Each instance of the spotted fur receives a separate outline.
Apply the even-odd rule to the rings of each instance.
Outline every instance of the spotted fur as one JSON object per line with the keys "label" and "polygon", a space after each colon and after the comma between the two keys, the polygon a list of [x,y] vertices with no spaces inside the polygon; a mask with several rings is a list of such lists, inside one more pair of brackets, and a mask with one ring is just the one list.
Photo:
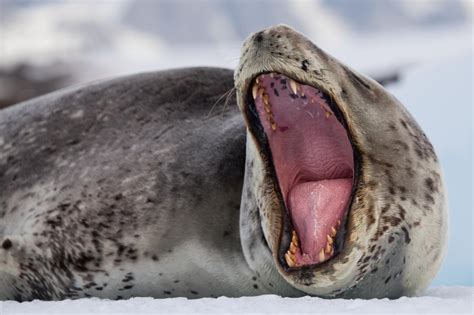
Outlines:
{"label": "spotted fur", "polygon": [[[282,260],[282,244],[288,244],[288,232],[284,223],[288,218],[272,174],[272,168],[255,132],[248,131],[247,151],[255,152],[253,176],[246,177],[244,186],[252,184],[252,196],[256,201],[262,221],[263,234],[273,256],[273,264],[288,282],[305,293],[328,297],[398,297],[404,295],[416,295],[426,288],[439,269],[445,251],[447,235],[447,208],[445,192],[440,165],[431,143],[413,118],[403,106],[378,83],[351,69],[327,54],[299,33],[285,25],[269,28],[251,35],[243,45],[239,66],[234,73],[238,103],[245,116],[246,102],[251,80],[261,73],[270,72],[281,73],[298,81],[318,88],[330,96],[338,106],[347,122],[348,133],[359,160],[358,179],[347,222],[344,248],[339,255],[318,267],[293,271],[285,268]],[[253,210],[242,207],[242,213]]]}

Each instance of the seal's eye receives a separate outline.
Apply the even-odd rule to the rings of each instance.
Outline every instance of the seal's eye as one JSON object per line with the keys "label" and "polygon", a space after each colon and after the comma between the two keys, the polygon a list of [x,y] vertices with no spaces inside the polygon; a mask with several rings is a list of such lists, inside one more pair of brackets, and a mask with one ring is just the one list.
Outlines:
{"label": "seal's eye", "polygon": [[289,267],[302,267],[321,263],[333,257],[341,245],[342,237],[337,237],[339,228],[344,223],[351,197],[354,179],[354,161],[351,143],[338,111],[323,92],[314,87],[300,84],[293,80],[280,74],[271,73],[258,76],[251,87],[251,98],[254,116],[258,117],[260,126],[256,130],[261,133],[269,150],[282,197],[291,219],[292,230],[291,241],[286,251],[285,260]]}

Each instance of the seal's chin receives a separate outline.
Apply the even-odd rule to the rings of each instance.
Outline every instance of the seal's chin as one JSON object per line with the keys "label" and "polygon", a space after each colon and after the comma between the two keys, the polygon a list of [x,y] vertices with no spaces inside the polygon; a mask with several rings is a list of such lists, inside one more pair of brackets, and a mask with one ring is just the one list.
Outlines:
{"label": "seal's chin", "polygon": [[350,202],[354,179],[354,161],[352,147],[342,118],[337,108],[323,92],[314,87],[301,84],[280,74],[271,73],[260,75],[254,79],[251,88],[251,98],[254,115],[258,117],[259,129],[263,136],[270,155],[280,192],[291,220],[292,231],[291,240],[284,255],[287,266],[294,268],[318,264],[328,260],[335,256],[342,245],[343,237],[338,237],[338,230],[344,223]]}

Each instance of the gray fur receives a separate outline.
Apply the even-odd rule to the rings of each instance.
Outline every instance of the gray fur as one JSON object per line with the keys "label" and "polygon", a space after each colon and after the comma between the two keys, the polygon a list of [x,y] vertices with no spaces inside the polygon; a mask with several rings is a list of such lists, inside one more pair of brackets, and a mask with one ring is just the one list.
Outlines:
{"label": "gray fur", "polygon": [[[305,268],[297,270],[287,269],[282,262],[281,253],[288,249],[289,241],[290,231],[285,230],[286,211],[271,175],[272,168],[268,155],[255,153],[253,176],[247,185],[252,184],[251,190],[259,208],[263,233],[274,257],[273,264],[287,281],[305,293],[326,297],[371,298],[396,297],[419,294],[427,287],[439,269],[446,250],[447,240],[447,215],[448,211],[441,167],[431,144],[419,126],[403,106],[378,83],[351,69],[323,51],[301,34],[283,24],[252,34],[243,45],[239,66],[234,75],[239,107],[245,116],[246,99],[252,79],[262,72],[278,72],[302,83],[316,87],[328,94],[337,104],[347,123],[349,136],[360,160],[358,179],[347,221],[344,246],[341,253],[323,264],[311,269]],[[247,140],[247,151],[262,152],[256,135],[249,130]],[[246,209],[243,202],[242,215],[254,209]]]}
{"label": "gray fur", "polygon": [[222,111],[222,102],[210,113],[212,106],[233,86],[231,70],[196,68],[137,75],[69,89],[8,108],[0,112],[0,244],[4,245],[0,250],[0,298],[21,300],[74,298],[92,296],[116,299],[134,296],[170,297],[175,296],[197,297],[227,295],[233,296],[297,292],[289,286],[272,287],[272,279],[265,278],[247,266],[240,246],[239,213],[245,158],[245,128],[233,98]]}

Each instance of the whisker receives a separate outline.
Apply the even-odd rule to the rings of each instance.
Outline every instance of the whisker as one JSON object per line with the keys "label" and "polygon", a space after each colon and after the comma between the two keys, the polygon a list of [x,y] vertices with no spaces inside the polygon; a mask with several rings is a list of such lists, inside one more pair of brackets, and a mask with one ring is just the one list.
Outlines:
{"label": "whisker", "polygon": [[235,88],[234,86],[227,94],[224,104],[221,115],[223,117],[225,113],[225,110],[229,102],[231,96],[236,89]]}
{"label": "whisker", "polygon": [[226,92],[216,100],[216,101],[211,108],[208,114],[207,113],[208,118],[212,113],[217,104],[218,104],[225,96],[227,101],[228,95],[230,95],[235,89],[235,87],[232,87],[231,89]]}

